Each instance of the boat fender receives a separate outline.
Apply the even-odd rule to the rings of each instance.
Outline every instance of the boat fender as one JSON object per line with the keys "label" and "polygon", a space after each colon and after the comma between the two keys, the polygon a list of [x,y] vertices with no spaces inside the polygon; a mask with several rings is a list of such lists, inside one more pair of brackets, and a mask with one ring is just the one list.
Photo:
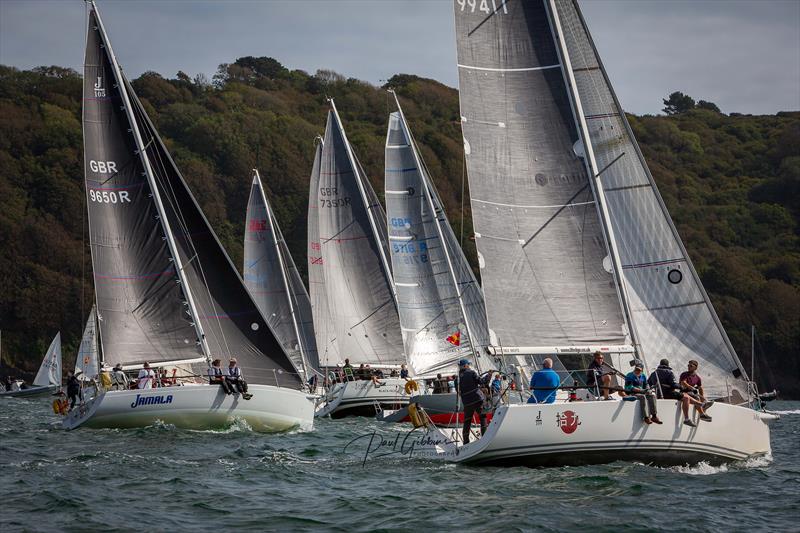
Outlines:
{"label": "boat fender", "polygon": [[408,380],[405,385],[404,389],[406,394],[410,394],[415,391],[419,391],[419,386],[415,380]]}

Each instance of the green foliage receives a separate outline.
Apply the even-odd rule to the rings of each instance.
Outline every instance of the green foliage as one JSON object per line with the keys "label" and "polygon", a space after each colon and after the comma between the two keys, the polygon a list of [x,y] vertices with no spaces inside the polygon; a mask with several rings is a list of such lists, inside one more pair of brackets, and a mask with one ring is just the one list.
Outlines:
{"label": "green foliage", "polygon": [[[456,91],[434,81],[403,73],[392,77],[382,89],[325,69],[312,74],[287,69],[274,59],[245,57],[221,66],[211,84],[203,75],[192,78],[180,71],[173,80],[149,71],[132,82],[197,199],[236,265],[241,265],[245,211],[252,169],[258,166],[299,269],[306,271],[306,216],[314,137],[324,131],[328,96],[335,98],[349,137],[379,196],[383,193],[383,152],[387,114],[396,109],[387,88],[396,90],[455,230],[474,266],[476,256],[468,196]],[[780,113],[774,116],[723,115],[715,105],[674,92],[665,102],[671,116],[628,116],[650,167],[698,271],[738,352],[749,361],[749,324],[756,324],[764,354],[756,374],[768,385],[799,398],[797,349],[800,339],[800,113]],[[0,65],[0,327],[3,331],[3,363],[32,373],[55,332],[61,330],[65,348],[65,368],[70,368],[92,297],[91,261],[87,247],[80,119],[82,80],[72,69],[43,67],[24,72]]]}

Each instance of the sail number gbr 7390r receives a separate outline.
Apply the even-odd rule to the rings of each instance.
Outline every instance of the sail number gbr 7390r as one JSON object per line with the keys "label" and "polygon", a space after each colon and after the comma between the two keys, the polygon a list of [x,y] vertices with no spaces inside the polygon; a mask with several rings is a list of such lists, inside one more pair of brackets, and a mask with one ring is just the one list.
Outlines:
{"label": "sail number gbr 7390r", "polygon": [[[89,189],[89,196],[92,201],[100,203],[107,203],[111,204],[124,203],[130,203],[129,191],[114,191],[95,189]],[[89,160],[89,168],[93,173],[100,174],[114,174],[118,173],[116,161],[103,161]]]}

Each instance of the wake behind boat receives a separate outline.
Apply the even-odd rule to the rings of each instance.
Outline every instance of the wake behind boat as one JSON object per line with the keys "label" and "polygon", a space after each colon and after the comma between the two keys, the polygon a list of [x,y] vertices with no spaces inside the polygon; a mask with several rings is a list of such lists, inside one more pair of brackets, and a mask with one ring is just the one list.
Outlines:
{"label": "wake behind boat", "polygon": [[[194,429],[225,424],[240,416],[257,429],[281,430],[296,426],[311,428],[314,404],[303,390],[302,380],[255,303],[180,174],[116,60],[95,4],[91,3],[85,63],[83,119],[86,181],[101,366],[106,368],[116,363],[139,378],[140,390],[103,390],[68,413],[63,427],[128,427],[148,425],[159,420]],[[234,394],[227,395],[220,385],[205,381],[212,358],[237,358],[250,393]],[[165,379],[160,370],[172,368],[172,376]]]}

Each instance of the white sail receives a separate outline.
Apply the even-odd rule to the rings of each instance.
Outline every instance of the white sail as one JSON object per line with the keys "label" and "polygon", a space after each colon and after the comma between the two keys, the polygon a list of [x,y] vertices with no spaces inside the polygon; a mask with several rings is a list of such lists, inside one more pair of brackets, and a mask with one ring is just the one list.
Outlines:
{"label": "white sail", "polygon": [[[325,331],[328,338],[318,339],[321,366],[334,366],[347,357],[352,364],[399,364],[405,362],[399,322],[391,282],[386,241],[385,214],[367,178],[354,156],[334,107],[329,113],[322,153],[318,188],[314,197],[318,205],[319,257],[321,258],[325,293],[333,331]],[[337,352],[328,352],[323,348],[330,338],[336,338]],[[319,289],[318,285],[312,287],[312,293]]]}
{"label": "white sail", "polygon": [[88,317],[83,334],[76,359],[75,368],[75,372],[81,380],[89,381],[97,377],[99,373],[99,355],[97,338],[96,319],[96,308],[93,306]]}
{"label": "white sail", "polygon": [[53,385],[60,385],[62,377],[62,364],[61,341],[60,332],[58,332],[52,341],[41,364],[33,383],[34,386],[45,387]]}
{"label": "white sail", "polygon": [[431,180],[414,145],[411,134],[402,112],[390,114],[385,153],[385,188],[391,259],[404,345],[409,363],[416,374],[456,373],[458,359],[477,357],[477,368],[487,370],[496,366],[485,354],[488,338],[483,295],[459,246]]}

